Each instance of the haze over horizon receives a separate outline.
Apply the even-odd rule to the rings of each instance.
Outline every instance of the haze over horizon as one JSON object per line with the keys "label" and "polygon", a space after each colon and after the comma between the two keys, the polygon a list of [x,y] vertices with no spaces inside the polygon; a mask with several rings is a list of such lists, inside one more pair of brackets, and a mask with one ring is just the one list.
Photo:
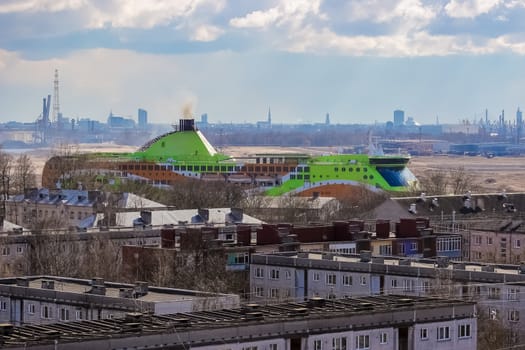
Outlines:
{"label": "haze over horizon", "polygon": [[525,105],[525,64],[525,0],[355,0],[344,2],[332,0],[263,0],[255,2],[216,0],[144,1],[122,0],[3,0],[0,4],[0,92],[0,121],[34,121],[41,112],[43,97],[53,93],[54,70],[59,69],[61,112],[68,118],[85,117],[105,121],[110,112],[136,119],[137,108],[145,108],[152,123],[173,123],[181,116],[184,105],[191,103],[195,118],[207,112],[210,122],[254,122],[265,119],[270,106],[274,123],[322,123],[328,111],[332,123],[371,123],[392,120],[393,109],[400,109],[420,123],[452,123],[483,118],[486,107],[494,121],[504,108],[507,120],[513,119],[517,108]]}

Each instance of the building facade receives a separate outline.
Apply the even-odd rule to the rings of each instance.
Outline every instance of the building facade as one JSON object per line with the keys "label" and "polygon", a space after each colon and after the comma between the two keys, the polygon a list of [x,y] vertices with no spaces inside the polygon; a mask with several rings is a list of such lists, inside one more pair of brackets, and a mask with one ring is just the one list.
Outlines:
{"label": "building facade", "polygon": [[525,265],[505,266],[473,264],[452,262],[445,258],[435,260],[377,257],[364,253],[359,256],[338,255],[333,253],[297,252],[286,253],[260,254],[252,255],[250,270],[251,301],[259,303],[273,303],[285,300],[294,301],[312,297],[333,298],[397,294],[412,296],[446,296],[478,301],[480,310],[507,325],[509,329],[524,329],[525,304],[520,301],[525,293]]}
{"label": "building facade", "polygon": [[[43,349],[61,348],[132,349],[144,348],[153,349],[245,350],[363,350],[378,349],[382,350],[449,349],[471,350],[477,347],[477,325],[475,303],[431,298],[383,296],[354,299],[342,299],[327,301],[318,297],[299,303],[268,306],[250,304],[241,308],[220,310],[216,312],[198,312],[159,316],[133,314],[104,321],[80,322],[68,325],[45,325],[38,328],[24,327],[4,328],[4,347],[10,349],[34,348]],[[25,344],[20,342],[22,336]]]}
{"label": "building facade", "polygon": [[101,320],[122,316],[130,312],[148,312],[156,315],[207,310],[207,311],[239,306],[239,297],[231,294],[210,293],[169,288],[151,287],[145,282],[136,282],[135,285],[106,282],[99,278],[87,280],[49,276],[35,276],[31,277],[0,279],[0,323],[8,323],[16,325],[29,324],[41,324],[87,320]]}

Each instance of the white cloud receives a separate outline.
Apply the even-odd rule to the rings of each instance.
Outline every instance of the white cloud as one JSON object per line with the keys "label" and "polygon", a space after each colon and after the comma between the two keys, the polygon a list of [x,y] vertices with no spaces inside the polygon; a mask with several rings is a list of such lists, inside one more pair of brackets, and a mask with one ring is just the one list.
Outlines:
{"label": "white cloud", "polygon": [[210,25],[201,25],[196,28],[193,33],[191,37],[191,40],[195,41],[208,42],[216,40],[216,39],[224,33],[224,30],[218,27]]}
{"label": "white cloud", "polygon": [[266,10],[257,10],[249,13],[242,17],[235,17],[230,20],[230,25],[237,28],[265,28],[274,25],[290,25],[294,27],[300,26],[308,16],[312,15],[321,18],[325,18],[319,11],[321,0],[286,0],[288,1],[283,1],[276,6]]}
{"label": "white cloud", "polygon": [[447,15],[454,18],[474,18],[478,16],[489,12],[501,4],[502,4],[502,0],[452,0],[447,4],[445,5],[444,9]]}
{"label": "white cloud", "polygon": [[87,0],[5,0],[0,3],[0,13],[37,12],[56,12],[66,10],[73,10],[81,8],[87,4]]}

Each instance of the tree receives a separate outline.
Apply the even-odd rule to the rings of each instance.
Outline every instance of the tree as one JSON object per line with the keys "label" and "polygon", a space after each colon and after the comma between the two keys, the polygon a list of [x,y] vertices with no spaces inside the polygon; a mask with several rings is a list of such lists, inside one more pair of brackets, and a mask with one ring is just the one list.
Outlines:
{"label": "tree", "polygon": [[464,194],[469,190],[473,190],[474,177],[463,167],[459,167],[459,168],[451,170],[449,175],[450,177],[450,181],[451,189],[453,194]]}
{"label": "tree", "polygon": [[447,193],[447,189],[449,184],[449,179],[446,172],[442,170],[431,170],[424,175],[420,179],[420,184],[421,190],[429,195],[443,195]]}
{"label": "tree", "polygon": [[35,168],[33,163],[30,157],[26,154],[21,154],[16,159],[14,164],[13,175],[13,189],[14,193],[24,193],[26,189],[36,187],[36,179]]}

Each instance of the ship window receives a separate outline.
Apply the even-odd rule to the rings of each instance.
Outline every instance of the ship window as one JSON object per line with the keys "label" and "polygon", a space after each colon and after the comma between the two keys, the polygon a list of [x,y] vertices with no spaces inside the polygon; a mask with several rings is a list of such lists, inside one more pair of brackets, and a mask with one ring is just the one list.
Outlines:
{"label": "ship window", "polygon": [[303,168],[302,167],[298,167],[297,170],[297,172],[303,172]]}
{"label": "ship window", "polygon": [[308,167],[304,167],[304,172],[309,172],[310,170],[311,169],[307,166]]}
{"label": "ship window", "polygon": [[212,170],[213,172],[213,166],[207,166],[207,171],[211,172]]}
{"label": "ship window", "polygon": [[276,166],[276,172],[282,172],[282,167],[278,166],[277,168]]}
{"label": "ship window", "polygon": [[282,168],[285,169],[282,171],[287,172],[289,171],[289,168],[287,167]]}
{"label": "ship window", "polygon": [[193,171],[193,166],[189,165],[188,167],[187,165],[187,170],[189,171]]}
{"label": "ship window", "polygon": [[146,170],[147,168],[147,166],[146,165],[142,165],[141,168],[141,170]]}
{"label": "ship window", "polygon": [[372,175],[370,175],[369,178],[372,179],[375,177]]}
{"label": "ship window", "polygon": [[239,166],[235,166],[235,171],[237,172],[241,171],[241,167]]}
{"label": "ship window", "polygon": [[160,170],[160,166],[156,165],[155,164],[155,168],[154,168],[156,171]]}
{"label": "ship window", "polygon": [[[200,171],[206,171],[206,166],[200,166]],[[196,172],[199,168],[197,165],[195,168]]]}
{"label": "ship window", "polygon": [[300,180],[304,179],[303,178],[303,175],[299,174],[298,176],[297,174],[297,179]]}
{"label": "ship window", "polygon": [[363,179],[367,180],[365,179],[368,179],[368,177],[369,176],[365,175],[364,174]]}
{"label": "ship window", "polygon": [[224,172],[226,171],[226,166],[221,166],[221,171]]}
{"label": "ship window", "polygon": [[171,165],[169,165],[167,169],[170,171],[174,170],[173,169],[173,166]]}
{"label": "ship window", "polygon": [[161,143],[161,147],[165,148],[163,147],[165,147],[165,143],[163,140]]}
{"label": "ship window", "polygon": [[296,179],[296,175],[292,174],[290,176],[291,181],[292,180]]}
{"label": "ship window", "polygon": [[228,171],[231,172],[233,171],[233,166],[228,166]]}
{"label": "ship window", "polygon": [[365,167],[363,169],[364,172],[367,172],[368,169]]}
{"label": "ship window", "polygon": [[182,171],[186,171],[186,166],[181,166],[180,169]]}
{"label": "ship window", "polygon": [[305,180],[309,180],[310,176],[311,175],[305,174],[304,177]]}
{"label": "ship window", "polygon": [[271,166],[270,168],[269,166],[269,172],[274,172],[275,171],[275,167]]}
{"label": "ship window", "polygon": [[214,171],[218,172],[219,170],[219,166],[214,166]]}
{"label": "ship window", "polygon": [[347,171],[346,170],[345,166],[344,168],[343,166],[341,170],[343,171],[341,172],[343,172]]}
{"label": "ship window", "polygon": [[338,166],[337,168],[336,166],[334,169],[335,172],[338,172],[339,170]]}
{"label": "ship window", "polygon": [[261,167],[260,166],[256,166],[255,168],[255,172],[260,172],[261,171]]}
{"label": "ship window", "polygon": [[164,171],[166,170],[166,166],[164,165],[163,165],[159,168]]}
{"label": "ship window", "polygon": [[122,165],[122,170],[127,170],[127,165]]}
{"label": "ship window", "polygon": [[356,172],[360,172],[360,168],[358,166],[356,169]]}
{"label": "ship window", "polygon": [[348,170],[350,172],[354,171],[352,170],[354,169],[350,167]]}
{"label": "ship window", "polygon": [[153,170],[153,165],[148,165],[148,170],[151,170],[149,171]]}
{"label": "ship window", "polygon": [[175,171],[178,171],[179,170],[179,166],[177,165],[175,165],[174,168]]}

